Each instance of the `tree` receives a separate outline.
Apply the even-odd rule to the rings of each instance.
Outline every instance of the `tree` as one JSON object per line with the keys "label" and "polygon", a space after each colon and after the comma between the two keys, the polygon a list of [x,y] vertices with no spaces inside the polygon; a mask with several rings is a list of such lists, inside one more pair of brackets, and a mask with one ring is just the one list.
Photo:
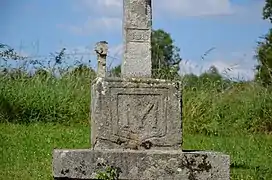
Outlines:
{"label": "tree", "polygon": [[114,77],[120,77],[121,75],[121,65],[119,65],[115,67],[110,70],[110,75]]}
{"label": "tree", "polygon": [[22,56],[17,53],[14,49],[7,45],[2,43],[0,43],[0,58],[4,59],[5,60],[11,59],[12,60],[22,60],[26,58]]}
{"label": "tree", "polygon": [[[182,60],[179,53],[180,49],[174,45],[174,42],[169,33],[166,32],[161,29],[157,29],[159,30],[154,30],[153,29],[151,38],[152,64],[152,76],[153,78],[166,79],[173,79],[177,77],[178,77],[179,65],[179,64]],[[121,70],[120,65],[111,70],[111,74],[115,76],[120,76],[121,72]]]}
{"label": "tree", "polygon": [[[263,41],[258,42],[257,53],[256,57],[258,61],[259,64],[258,65],[256,68],[257,72],[255,76],[255,79],[259,81],[265,86],[271,86],[272,84],[272,29],[270,29],[267,35],[266,34],[263,38],[262,37]],[[272,0],[266,0],[265,7],[264,5],[263,12],[263,19],[268,19],[272,24]]]}
{"label": "tree", "polygon": [[269,20],[272,24],[272,0],[266,0],[265,5],[263,9],[263,19],[269,19]]}
{"label": "tree", "polygon": [[224,81],[222,75],[221,75],[216,67],[212,65],[208,70],[209,71],[207,71],[203,73],[199,76],[199,81],[200,81],[202,85],[214,87],[219,85],[223,84]]}
{"label": "tree", "polygon": [[256,55],[259,64],[256,68],[257,70],[256,79],[260,81],[264,86],[268,86],[272,85],[272,29],[270,29],[270,31],[264,38],[264,40],[265,41],[257,43],[259,44],[257,50],[257,57]]}
{"label": "tree", "polygon": [[192,89],[198,87],[199,84],[200,86],[199,81],[199,77],[196,75],[192,73],[188,74],[186,74],[182,76],[182,83],[184,88]]}
{"label": "tree", "polygon": [[152,33],[151,46],[152,44],[152,76],[153,78],[172,79],[178,76],[179,66],[179,64],[182,60],[179,53],[180,49],[174,45],[174,42],[169,33],[166,32],[161,29],[157,29],[159,30],[153,30]]}
{"label": "tree", "polygon": [[95,70],[90,67],[89,67],[85,65],[82,64],[80,65],[75,68],[69,73],[67,74],[71,77],[72,75],[72,77],[81,78],[79,77],[89,79],[91,78],[92,80],[96,75],[96,74]]}

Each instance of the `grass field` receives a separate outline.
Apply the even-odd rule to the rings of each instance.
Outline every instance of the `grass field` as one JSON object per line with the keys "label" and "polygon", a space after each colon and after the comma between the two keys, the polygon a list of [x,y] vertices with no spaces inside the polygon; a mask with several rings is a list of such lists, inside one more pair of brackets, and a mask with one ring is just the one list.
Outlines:
{"label": "grass field", "polygon": [[[90,83],[94,76],[87,69],[87,74],[69,74],[61,79],[39,75],[31,77],[14,74],[0,77],[0,180],[42,179],[51,179],[51,169],[52,149],[57,148],[89,148],[89,129],[88,125],[90,100]],[[194,80],[189,81],[194,85],[183,87],[183,105],[184,149],[205,150],[213,150],[223,152],[231,155],[231,178],[239,180],[272,180],[272,91],[254,82],[232,83],[218,82],[214,80],[208,82]]]}
{"label": "grass field", "polygon": [[[19,125],[2,123],[0,126],[0,152],[1,156],[0,165],[0,180],[25,180],[52,179],[51,174],[51,168],[52,150],[55,148],[90,148],[89,139],[89,126],[77,124],[68,126],[57,124],[41,124]],[[206,136],[185,134],[184,141],[184,149],[211,150],[221,151],[231,155],[232,166],[231,169],[231,175],[232,179],[243,180],[268,180],[272,179],[272,137],[267,135],[245,135],[223,136]]]}

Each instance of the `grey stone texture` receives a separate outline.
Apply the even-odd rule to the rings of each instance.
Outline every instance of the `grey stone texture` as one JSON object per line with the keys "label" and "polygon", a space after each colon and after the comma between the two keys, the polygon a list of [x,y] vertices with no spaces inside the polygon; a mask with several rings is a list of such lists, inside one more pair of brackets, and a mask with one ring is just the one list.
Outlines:
{"label": "grey stone texture", "polygon": [[106,60],[108,49],[108,43],[105,41],[101,41],[96,44],[95,51],[97,55],[98,64],[97,65],[98,69],[97,67],[97,77],[105,77],[106,75]]}
{"label": "grey stone texture", "polygon": [[97,78],[92,87],[91,120],[91,140],[93,149],[132,149],[136,150],[147,149],[167,150],[181,149],[182,140],[181,99],[181,94],[180,83],[162,80],[146,79],[141,79]]}
{"label": "grey stone texture", "polygon": [[123,19],[123,40],[124,50],[122,66],[121,70],[123,77],[151,77],[151,43],[152,21],[152,13],[151,0],[123,0],[124,4]]}
{"label": "grey stone texture", "polygon": [[229,157],[223,154],[212,152],[185,152],[174,150],[170,151],[152,150],[130,150],[112,149],[110,150],[55,150],[53,154],[53,170],[55,179],[96,179],[97,175],[96,173],[105,171],[105,165],[117,169],[120,173],[118,179],[123,180],[229,180],[229,168],[230,164]]}

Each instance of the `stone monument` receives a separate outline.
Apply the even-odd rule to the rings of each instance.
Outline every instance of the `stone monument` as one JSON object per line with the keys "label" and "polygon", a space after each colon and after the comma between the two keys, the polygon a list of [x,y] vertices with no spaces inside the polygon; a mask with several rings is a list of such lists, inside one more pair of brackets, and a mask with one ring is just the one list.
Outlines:
{"label": "stone monument", "polygon": [[151,43],[152,21],[152,11],[151,0],[124,0],[123,28],[124,52],[124,56],[122,66],[122,74],[127,77],[151,77]]}
{"label": "stone monument", "polygon": [[107,51],[107,42],[98,42],[95,50],[98,56],[98,69],[97,77],[93,83],[91,93],[92,98],[91,103],[91,137],[92,149],[86,149],[71,150],[55,149],[53,152],[53,175],[55,179],[96,179],[99,172],[103,171],[106,166],[118,170],[118,179],[129,180],[155,180],[159,179],[164,180],[230,180],[230,160],[229,156],[217,152],[195,151],[182,151],[182,119],[181,110],[182,108],[180,82],[151,79],[151,0],[124,0],[124,44],[125,48],[124,57],[122,65],[122,78],[116,78],[106,77],[105,70]]}

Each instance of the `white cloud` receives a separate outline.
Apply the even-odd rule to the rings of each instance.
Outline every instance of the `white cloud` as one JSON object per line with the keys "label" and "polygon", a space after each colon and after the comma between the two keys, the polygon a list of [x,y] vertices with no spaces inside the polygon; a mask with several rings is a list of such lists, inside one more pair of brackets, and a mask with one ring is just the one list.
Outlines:
{"label": "white cloud", "polygon": [[232,64],[228,63],[224,60],[216,60],[218,61],[214,61],[207,63],[196,64],[196,63],[192,61],[182,62],[180,65],[180,74],[185,75],[183,74],[188,74],[192,73],[198,75],[199,75],[208,70],[211,66],[215,66],[220,74],[221,74],[225,77],[229,78],[233,78],[234,80],[241,79],[245,80],[249,80],[253,79],[254,75],[254,71],[252,70],[253,66],[252,68],[244,67],[239,64]]}
{"label": "white cloud", "polygon": [[[64,26],[74,33],[81,34],[89,34],[95,31],[106,30],[110,30],[112,33],[116,30],[121,30],[122,26],[123,0],[83,0],[79,1],[73,1],[77,3],[79,2],[83,10],[84,8],[91,18],[86,18],[85,23],[81,25],[66,25]],[[207,16],[228,15],[234,13],[235,9],[230,1],[231,0],[171,0],[170,4],[168,0],[153,0],[153,14],[158,17],[165,18],[173,16],[175,17],[192,16]]]}
{"label": "white cloud", "polygon": [[192,73],[198,75],[199,75],[208,70],[211,66],[215,66],[218,69],[219,73],[228,78],[232,78],[235,80],[240,79],[246,80],[250,80],[254,78],[254,66],[256,65],[256,61],[254,61],[253,57],[252,59],[254,52],[246,51],[249,53],[239,52],[233,52],[225,54],[219,53],[212,57],[208,57],[205,60],[196,62],[192,60],[185,60],[180,63],[180,74],[187,74]]}
{"label": "white cloud", "polygon": [[123,4],[123,0],[98,0],[97,3],[101,8],[107,8],[113,10],[118,8],[119,10],[121,9]]}
{"label": "white cloud", "polygon": [[[264,1],[251,1],[245,6],[235,4],[229,0],[161,0],[154,0],[152,1],[154,19],[180,18],[181,17],[209,17],[213,16],[214,17],[227,15],[231,15],[231,21],[248,22],[252,22],[252,19],[261,20],[261,14],[259,10],[263,7]],[[77,12],[81,13],[85,10],[87,17],[82,25],[62,25],[66,28],[75,33],[87,35],[101,30],[104,31],[109,31],[112,33],[122,30],[121,29],[123,9],[123,0],[74,0],[71,8],[75,8],[77,5]]]}
{"label": "white cloud", "polygon": [[227,15],[231,14],[235,11],[234,10],[230,1],[231,0],[171,0],[171,2],[168,1],[170,0],[157,0],[157,1],[152,4],[154,4],[154,8],[157,14],[160,14],[164,16],[167,15],[167,16],[171,15],[178,16],[200,16],[221,15]]}
{"label": "white cloud", "polygon": [[[153,0],[152,5],[155,10],[161,13],[166,12],[164,15],[169,15],[169,13],[177,15],[186,16],[195,16],[216,15],[229,14],[233,12],[232,6],[230,0],[172,0],[169,4],[169,0]],[[97,14],[100,14],[114,16],[121,16],[122,14],[123,0],[83,0],[83,5],[88,7],[90,11],[91,10]]]}
{"label": "white cloud", "polygon": [[222,61],[217,61],[211,62],[210,66],[212,65],[216,67],[221,74],[227,77],[233,78],[236,79],[246,79],[244,80],[252,79],[254,75],[252,70],[251,69],[247,67],[244,67],[240,64],[236,63],[232,64],[226,62],[228,61],[220,60]]}
{"label": "white cloud", "polygon": [[[91,15],[100,15],[114,17],[121,17],[122,14],[123,0],[83,0],[79,2],[83,3],[81,5],[87,9]],[[77,0],[76,2],[78,2]]]}
{"label": "white cloud", "polygon": [[85,23],[79,26],[73,25],[69,25],[59,24],[58,27],[67,29],[73,33],[75,34],[82,35],[87,35],[99,32],[107,32],[111,31],[112,32],[116,30],[121,30],[122,24],[122,22],[120,18],[110,17],[101,17],[97,18],[88,18],[85,22]]}
{"label": "white cloud", "polygon": [[[161,0],[152,1],[154,19],[180,18],[183,17],[215,17],[222,16],[231,15],[231,21],[237,21],[238,23],[245,22],[252,22],[252,19],[261,20],[261,14],[259,10],[263,7],[264,1],[254,1],[250,2],[245,6],[235,4],[229,0]],[[113,33],[121,30],[122,26],[123,0],[75,0],[72,6],[77,6],[77,12],[83,13],[84,9],[87,15],[85,20],[83,24],[77,25],[73,24],[67,25],[61,25],[66,28],[72,32],[78,34],[87,35],[92,34],[96,32],[104,31]]]}

